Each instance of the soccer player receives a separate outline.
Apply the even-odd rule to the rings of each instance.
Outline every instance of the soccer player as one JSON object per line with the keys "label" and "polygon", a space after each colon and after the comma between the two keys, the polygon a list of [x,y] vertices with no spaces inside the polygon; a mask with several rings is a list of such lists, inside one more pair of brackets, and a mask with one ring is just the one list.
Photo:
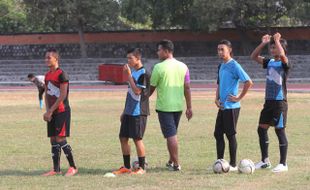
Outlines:
{"label": "soccer player", "polygon": [[[237,123],[239,115],[240,109],[240,102],[245,95],[247,94],[248,90],[253,84],[250,78],[237,61],[232,58],[232,45],[230,41],[226,40],[222,40],[218,45],[217,50],[219,58],[223,61],[218,68],[218,77],[215,104],[219,108],[216,120],[214,135],[216,142],[217,155],[217,159],[224,159],[224,154],[225,146],[224,135],[225,133],[229,142],[230,164],[230,171],[237,171],[236,160],[237,147],[236,132]],[[239,81],[244,82],[243,89],[239,95],[238,91],[239,87]]]}
{"label": "soccer player", "polygon": [[[128,63],[124,67],[124,71],[127,75],[129,84],[128,87],[128,91],[124,110],[120,117],[121,124],[120,129],[119,137],[121,145],[122,152],[124,165],[120,169],[113,172],[115,175],[122,174],[145,174],[145,149],[143,141],[143,138],[146,127],[147,121],[147,117],[149,114],[149,104],[150,78],[149,74],[143,66],[141,58],[141,49],[135,48],[131,49],[127,52],[127,57]],[[129,138],[132,138],[135,144],[138,157],[139,164],[139,168],[135,170],[131,171],[130,155],[130,151]]]}
{"label": "soccer player", "polygon": [[189,69],[185,64],[177,60],[173,57],[174,45],[172,41],[168,40],[163,40],[157,44],[157,52],[158,56],[161,62],[155,65],[152,72],[151,79],[151,95],[157,89],[156,112],[158,113],[158,117],[163,135],[167,142],[167,146],[169,153],[169,159],[166,165],[170,171],[180,171],[181,169],[178,156],[178,145],[177,132],[179,123],[182,113],[184,105],[183,99],[185,95],[187,109],[186,110],[186,116],[189,121],[192,117],[193,113],[192,114],[191,98]]}
{"label": "soccer player", "polygon": [[29,73],[27,77],[29,81],[33,83],[38,89],[39,105],[41,110],[42,108],[43,110],[43,95],[45,91],[44,76],[42,75],[35,76],[34,74],[30,73]]}
{"label": "soccer player", "polygon": [[[288,167],[286,163],[288,144],[285,131],[287,114],[288,107],[287,102],[287,89],[286,84],[290,67],[290,65],[287,56],[287,44],[286,40],[282,38],[280,33],[275,33],[272,38],[270,35],[263,35],[261,44],[252,52],[251,57],[253,60],[262,65],[263,68],[267,70],[266,75],[265,103],[260,115],[258,130],[259,140],[261,152],[261,161],[256,164],[256,169],[267,168],[271,168],[271,163],[268,157],[268,150],[269,140],[267,132],[270,126],[274,126],[276,135],[277,135],[279,143],[280,155],[280,162],[271,172],[283,172],[288,171]],[[268,43],[270,46],[270,53],[273,58],[271,60],[260,55],[262,50]]]}
{"label": "soccer player", "polygon": [[45,62],[49,69],[45,76],[45,83],[46,89],[45,98],[46,108],[46,112],[43,116],[43,120],[47,122],[47,129],[48,137],[50,137],[52,157],[53,163],[53,169],[42,176],[51,176],[61,174],[60,167],[60,163],[61,149],[62,149],[67,158],[70,166],[65,176],[72,176],[77,174],[78,170],[75,165],[72,152],[71,146],[67,142],[66,137],[70,137],[70,127],[71,113],[68,99],[69,89],[69,81],[68,76],[63,70],[59,68],[59,55],[56,49],[51,49],[46,52],[45,58]]}

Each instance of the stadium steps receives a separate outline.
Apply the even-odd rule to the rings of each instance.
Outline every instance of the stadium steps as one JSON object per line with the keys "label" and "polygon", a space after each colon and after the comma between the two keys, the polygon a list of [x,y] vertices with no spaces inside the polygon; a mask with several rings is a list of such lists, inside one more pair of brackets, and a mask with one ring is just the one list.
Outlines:
{"label": "stadium steps", "polygon": [[[60,65],[69,75],[71,81],[80,81],[92,83],[91,81],[98,81],[98,66],[103,63],[108,64],[123,64],[127,62],[127,59],[113,58],[92,58],[88,59],[62,59]],[[26,76],[29,73],[33,73],[37,75],[43,75],[47,70],[44,60],[0,60],[0,84],[9,84],[10,82],[15,84],[22,83],[26,84],[27,80]],[[217,77],[217,68],[220,61],[216,56],[211,57],[185,57],[177,58],[187,64],[190,70],[192,80],[201,82],[206,81],[215,81]],[[310,82],[310,55],[305,55],[299,56],[294,55],[289,57],[293,66],[292,72],[290,74],[290,81],[303,82]],[[257,81],[263,81],[266,72],[260,65],[255,63],[247,56],[236,56],[235,58],[244,68],[247,71],[251,78]],[[156,59],[143,59],[146,69],[151,70],[154,64],[159,61]]]}

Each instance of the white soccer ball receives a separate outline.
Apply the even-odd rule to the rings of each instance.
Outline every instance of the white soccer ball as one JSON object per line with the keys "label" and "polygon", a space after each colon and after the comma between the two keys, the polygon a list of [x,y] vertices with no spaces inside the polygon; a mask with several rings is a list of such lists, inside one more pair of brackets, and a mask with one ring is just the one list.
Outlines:
{"label": "white soccer ball", "polygon": [[[139,161],[138,157],[134,157],[132,160],[131,165],[133,170],[134,169],[138,169],[139,167]],[[145,168],[147,168],[148,164],[146,158],[145,161]]]}
{"label": "white soccer ball", "polygon": [[218,161],[217,159],[213,165],[213,169],[214,173],[218,174],[225,173],[229,172],[230,168],[230,165],[226,160],[222,159],[218,159]]}
{"label": "white soccer ball", "polygon": [[244,159],[242,160],[241,160],[238,166],[238,171],[241,173],[249,174],[253,174],[255,170],[255,165],[252,160],[248,159]]}

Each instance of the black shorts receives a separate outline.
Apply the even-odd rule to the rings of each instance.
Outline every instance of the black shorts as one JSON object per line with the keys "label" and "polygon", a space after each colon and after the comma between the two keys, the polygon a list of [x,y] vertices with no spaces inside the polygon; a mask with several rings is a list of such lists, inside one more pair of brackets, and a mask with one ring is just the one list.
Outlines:
{"label": "black shorts", "polygon": [[285,128],[286,126],[287,114],[288,106],[286,101],[282,100],[283,101],[271,100],[266,100],[262,111],[261,112],[259,122],[259,124],[265,124],[276,127],[277,128]]}
{"label": "black shorts", "polygon": [[237,133],[236,131],[240,108],[234,108],[236,109],[231,109],[219,110],[217,115],[214,134],[216,136],[225,134],[229,136],[234,135]]}
{"label": "black shorts", "polygon": [[52,115],[52,119],[51,121],[47,123],[47,129],[48,137],[57,137],[55,136],[64,137],[69,137],[70,135],[70,125],[71,115],[71,111],[65,111],[65,112],[54,114]]}
{"label": "black shorts", "polygon": [[119,137],[122,137],[136,139],[143,139],[144,133],[146,128],[147,120],[147,116],[136,116],[124,115],[121,123]]}
{"label": "black shorts", "polygon": [[183,112],[167,112],[157,111],[158,115],[158,117],[160,124],[163,136],[166,138],[168,138],[176,135],[179,123],[182,113]]}

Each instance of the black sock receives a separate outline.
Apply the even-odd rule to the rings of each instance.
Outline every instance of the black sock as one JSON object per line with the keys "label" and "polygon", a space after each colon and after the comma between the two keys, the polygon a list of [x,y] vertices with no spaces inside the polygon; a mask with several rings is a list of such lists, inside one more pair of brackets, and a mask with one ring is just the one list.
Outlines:
{"label": "black sock", "polygon": [[138,157],[139,163],[139,167],[141,167],[144,171],[145,167],[145,157]]}
{"label": "black sock", "polygon": [[263,161],[264,162],[267,157],[268,159],[268,153],[269,139],[267,131],[268,129],[263,128],[259,127],[258,127],[257,131],[259,136],[259,140],[261,152],[261,161]]}
{"label": "black sock", "polygon": [[233,167],[237,166],[236,165],[236,159],[237,147],[237,143],[236,136],[234,135],[230,135],[232,136],[227,136],[229,142],[229,146],[230,160],[230,165]]}
{"label": "black sock", "polygon": [[60,163],[61,149],[59,144],[55,142],[52,142],[51,146],[52,144],[51,152],[52,152],[53,168],[55,172],[60,172]]}
{"label": "black sock", "polygon": [[216,143],[217,155],[217,159],[222,159],[224,158],[225,144],[223,133],[222,135],[215,134],[214,137],[215,135]]}
{"label": "black sock", "polygon": [[124,166],[128,169],[132,168],[131,167],[130,160],[130,155],[123,155]]}
{"label": "black sock", "polygon": [[279,141],[280,157],[280,164],[286,165],[287,152],[288,146],[288,142],[286,136],[285,129],[276,129],[275,131],[277,135]]}
{"label": "black sock", "polygon": [[72,150],[71,146],[68,144],[67,143],[66,139],[65,141],[60,142],[59,144],[61,147],[63,151],[66,156],[69,163],[70,167],[72,167],[76,169],[76,168],[73,157]]}

